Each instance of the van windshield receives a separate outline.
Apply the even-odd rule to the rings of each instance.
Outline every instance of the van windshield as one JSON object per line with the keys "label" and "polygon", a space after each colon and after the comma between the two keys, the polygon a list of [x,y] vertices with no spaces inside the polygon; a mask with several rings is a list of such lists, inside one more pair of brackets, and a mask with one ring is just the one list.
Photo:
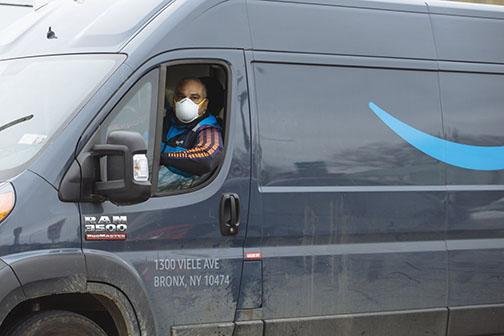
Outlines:
{"label": "van windshield", "polygon": [[0,175],[8,175],[7,172],[17,168],[31,160],[51,138],[57,130],[64,126],[103,82],[126,58],[122,55],[68,55],[63,56],[39,57],[4,61],[0,61]]}

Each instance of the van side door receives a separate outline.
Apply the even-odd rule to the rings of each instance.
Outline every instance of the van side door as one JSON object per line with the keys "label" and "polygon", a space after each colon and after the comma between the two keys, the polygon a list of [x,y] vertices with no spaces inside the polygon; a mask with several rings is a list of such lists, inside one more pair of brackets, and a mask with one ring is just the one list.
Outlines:
{"label": "van side door", "polygon": [[251,215],[245,252],[260,252],[262,257],[263,297],[261,312],[265,322],[265,335],[316,335],[331,334],[337,330],[343,335],[445,335],[447,319],[447,255],[445,243],[445,170],[443,164],[418,150],[402,139],[380,118],[388,114],[426,133],[442,137],[442,126],[436,62],[399,61],[383,59],[362,59],[354,57],[262,52],[252,53],[248,62],[253,99],[252,108],[254,151],[251,208]]}

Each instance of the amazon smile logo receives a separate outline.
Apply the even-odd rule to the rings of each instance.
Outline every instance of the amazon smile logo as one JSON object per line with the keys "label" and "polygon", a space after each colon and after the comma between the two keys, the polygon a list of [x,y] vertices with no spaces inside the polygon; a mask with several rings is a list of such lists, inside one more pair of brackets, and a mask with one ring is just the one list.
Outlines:
{"label": "amazon smile logo", "polygon": [[370,102],[369,107],[381,121],[385,124],[400,137],[414,147],[424,153],[444,163],[458,167],[473,170],[492,171],[504,169],[504,146],[474,146],[448,141],[431,135],[414,128],[394,117],[372,102]]}

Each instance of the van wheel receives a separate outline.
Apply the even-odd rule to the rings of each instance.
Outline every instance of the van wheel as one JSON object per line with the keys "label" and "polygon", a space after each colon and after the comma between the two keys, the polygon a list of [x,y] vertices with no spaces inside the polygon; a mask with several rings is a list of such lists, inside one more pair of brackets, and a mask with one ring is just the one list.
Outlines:
{"label": "van wheel", "polygon": [[7,336],[108,336],[95,322],[81,315],[75,313],[64,311],[55,311],[46,311],[35,314],[18,324]]}

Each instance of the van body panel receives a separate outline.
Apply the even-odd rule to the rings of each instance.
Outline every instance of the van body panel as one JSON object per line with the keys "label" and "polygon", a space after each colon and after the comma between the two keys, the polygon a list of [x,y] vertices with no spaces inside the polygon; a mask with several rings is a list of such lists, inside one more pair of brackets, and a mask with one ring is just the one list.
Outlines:
{"label": "van body panel", "polygon": [[16,277],[20,282],[19,287],[24,286],[23,290],[27,297],[36,297],[58,293],[70,293],[81,292],[85,291],[86,273],[84,258],[81,252],[81,240],[79,212],[77,204],[61,203],[58,197],[58,192],[46,181],[31,171],[27,170],[11,181],[16,192],[16,205],[13,211],[5,221],[0,224],[0,251],[2,258],[16,273]]}
{"label": "van body panel", "polygon": [[[457,62],[452,67],[452,71],[443,71],[439,74],[441,90],[441,96],[443,107],[443,116],[445,133],[444,139],[459,143],[483,147],[500,146],[504,145],[504,135],[500,126],[503,120],[503,114],[502,107],[504,103],[504,73],[484,73],[474,70],[492,70],[492,68],[467,70],[460,66],[456,67]],[[500,170],[494,171],[482,171],[468,170],[453,166],[447,166],[447,185],[467,185],[500,186],[504,185],[504,171]],[[480,199],[482,197],[475,197],[475,200]]]}
{"label": "van body panel", "polygon": [[[465,241],[448,241],[450,276],[450,288],[449,303],[450,307],[473,305],[499,304],[503,302],[503,287],[501,279],[503,275],[502,266],[503,268],[502,256],[504,251],[503,244],[503,239],[473,239]],[[489,248],[489,245],[494,247]]]}
{"label": "van body panel", "polygon": [[[504,249],[504,226],[502,221],[504,210],[504,171],[474,171],[447,165],[447,186],[480,186],[479,190],[455,190],[448,192],[446,213],[447,229],[447,243],[449,266],[449,307],[473,305],[498,304],[504,301],[503,293],[504,289],[500,280],[504,275],[502,260]],[[468,67],[464,64],[451,62],[451,66],[440,73],[441,98],[445,133],[444,138],[454,142],[486,147],[491,146],[502,146],[504,142],[501,125],[504,120],[502,109],[504,105],[504,74],[496,70],[501,70],[501,65]]]}
{"label": "van body panel", "polygon": [[243,267],[242,278],[240,286],[240,294],[238,308],[244,310],[258,309],[262,307],[263,290],[262,281],[262,261],[259,260],[255,261],[248,260],[244,262]]}
{"label": "van body panel", "polygon": [[[440,106],[438,75],[433,71],[369,68],[349,66],[329,66],[323,63],[316,65],[302,65],[302,56],[298,55],[297,63],[282,63],[282,54],[277,54],[277,62],[264,62],[256,54],[253,68],[257,101],[257,117],[260,129],[258,159],[262,173],[258,178],[261,187],[302,186],[432,186],[445,184],[445,171],[439,162],[420,152],[400,138],[381,121],[368,106],[370,102],[376,103],[404,122],[431,135],[442,137],[442,118]],[[404,87],[412,88],[399,97],[396,93]],[[305,94],[290,97],[289,92],[301,92]],[[401,152],[402,159],[396,159],[397,152]],[[335,133],[339,134],[336,142],[332,137]],[[283,116],[284,111],[288,111],[289,119]],[[306,113],[306,107],[311,109],[311,113]],[[285,127],[278,128],[280,121]]]}
{"label": "van body panel", "polygon": [[121,50],[129,55],[128,63],[135,68],[149,58],[167,51],[180,49],[199,48],[210,48],[251,49],[251,40],[246,7],[244,0],[197,0],[183,1],[178,0],[161,13],[143,30]]}
{"label": "van body panel", "polygon": [[392,336],[413,335],[417,336],[426,335],[441,336],[446,334],[448,311],[447,309],[427,309],[429,310],[413,311],[385,312],[370,314],[362,314],[331,316],[321,316],[313,318],[279,319],[265,321],[264,336],[288,335],[310,336],[315,335],[356,336],[364,335],[387,336]]}
{"label": "van body panel", "polygon": [[264,331],[264,322],[261,320],[258,320],[254,321],[239,321],[235,323],[235,330],[233,335],[236,336],[263,336],[264,334],[263,329]]}
{"label": "van body panel", "polygon": [[181,326],[173,327],[170,336],[196,336],[200,335],[217,336],[234,336],[234,327],[235,329],[234,323],[218,323],[214,324],[205,324],[197,325]]}
{"label": "van body panel", "polygon": [[[263,280],[264,292],[263,313],[265,318],[315,316],[327,314],[347,314],[366,312],[417,309],[433,307],[445,307],[447,303],[447,271],[445,243],[442,239],[443,222],[436,215],[442,215],[443,193],[376,193],[372,195],[351,193],[326,194],[308,193],[311,203],[306,200],[306,194],[289,194],[273,197],[269,195],[262,197],[263,223],[279,222],[286,219],[290,226],[273,230],[264,229],[268,239],[263,239]],[[383,234],[386,227],[395,227],[395,233]],[[413,215],[426,217],[422,219],[407,220]],[[275,211],[278,215],[273,215],[273,207],[264,204],[276,204]],[[292,207],[284,206],[285,198]],[[250,244],[255,248],[258,244],[252,240]],[[363,210],[361,203],[370,205]],[[295,296],[288,295],[295,291],[299,294]]]}
{"label": "van body panel", "polygon": [[[399,118],[430,134],[443,136],[438,79],[436,71],[372,68],[357,68],[323,63],[306,65],[299,54],[296,64],[292,53],[287,64],[279,53],[263,62],[264,53],[254,53],[251,68],[256,102],[252,116],[255,123],[255,146],[252,208],[246,247],[260,249],[263,254],[263,314],[265,319],[271,319],[417,309],[447,306],[447,255],[445,241],[446,224],[444,216],[446,197],[444,190],[445,172],[441,164],[412,148],[380,122],[368,107],[369,101],[379,101]],[[304,94],[293,96],[288,92],[299,92]],[[405,92],[402,87],[413,88]],[[338,188],[350,188],[347,192]]]}
{"label": "van body panel", "polygon": [[504,30],[504,10],[500,18],[482,18],[466,16],[431,14],[432,23],[438,54],[439,60],[459,61],[483,63],[504,63],[504,38],[503,34],[496,33]]}
{"label": "van body panel", "polygon": [[456,16],[461,16],[472,17],[487,18],[504,19],[504,9],[501,5],[484,4],[459,2],[455,1],[454,2],[441,0],[428,0],[424,2],[428,5],[429,13]]}
{"label": "van body panel", "polygon": [[460,72],[464,72],[484,74],[504,74],[504,65],[499,64],[477,63],[460,62],[446,61],[439,61],[439,70],[443,71]]}
{"label": "van body panel", "polygon": [[[430,60],[404,59],[399,59],[383,57],[348,56],[340,55],[323,55],[319,54],[274,52],[264,51],[249,51],[258,62],[273,63],[277,63],[279,58],[285,63],[300,64],[317,65],[321,64],[335,66],[345,66],[357,68],[374,68],[397,69],[426,70],[435,71],[439,70],[438,62]],[[445,62],[445,67],[451,66],[451,63]],[[464,63],[464,65],[471,66],[471,64]],[[495,67],[490,66],[492,70]],[[484,68],[489,69],[488,66]]]}
{"label": "van body panel", "polygon": [[[410,0],[406,1],[400,0],[332,0],[278,0],[275,2],[281,2],[301,4],[307,4],[325,6],[346,7],[370,9],[375,9],[405,12],[427,13],[428,11],[424,1],[420,0]],[[261,1],[271,1],[269,0],[258,0]]]}
{"label": "van body panel", "polygon": [[504,329],[504,322],[501,317],[504,313],[504,305],[485,305],[483,306],[467,306],[450,308],[449,322],[447,332],[447,336],[462,336],[485,335],[494,335],[501,334]]}
{"label": "van body panel", "polygon": [[12,212],[0,226],[0,255],[6,260],[11,256],[19,253],[37,251],[67,249],[81,249],[80,213],[77,204],[60,202],[57,190],[42,178],[29,170],[27,170],[11,181],[16,192],[16,204]]}
{"label": "van body panel", "polygon": [[312,4],[279,2],[251,0],[248,5],[254,50],[282,51],[287,52],[305,52],[323,54],[331,54],[426,59],[436,60],[436,54],[429,17],[426,13],[412,13],[349,7],[327,6]]}

